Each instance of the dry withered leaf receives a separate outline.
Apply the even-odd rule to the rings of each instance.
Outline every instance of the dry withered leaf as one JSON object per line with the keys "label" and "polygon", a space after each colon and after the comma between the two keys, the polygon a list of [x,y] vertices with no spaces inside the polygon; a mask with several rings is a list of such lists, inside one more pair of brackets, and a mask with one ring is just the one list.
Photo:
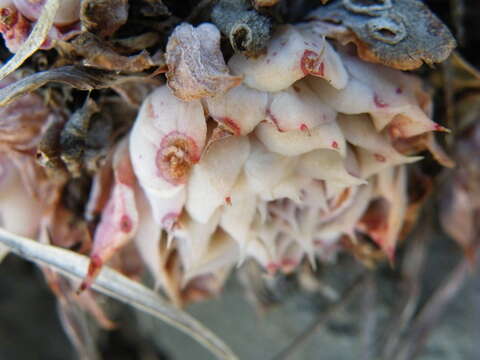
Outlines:
{"label": "dry withered leaf", "polygon": [[91,120],[94,114],[100,110],[95,102],[89,98],[88,98],[82,108],[76,111],[66,123],[60,135],[60,146],[62,150],[60,157],[73,177],[80,177],[83,163],[83,158],[86,145],[86,140],[90,126]]}
{"label": "dry withered leaf", "polygon": [[195,28],[189,24],[185,23],[178,26],[170,37],[167,45],[166,54],[166,60],[168,68],[167,77],[168,81],[168,85],[172,90],[175,96],[186,101],[224,93],[231,88],[240,84],[243,78],[230,75],[222,54],[220,47],[220,33],[214,25],[210,24],[203,24]]}
{"label": "dry withered leaf", "polygon": [[82,2],[80,19],[83,27],[87,30],[101,37],[107,37],[113,34],[123,25],[127,22],[129,6],[128,0],[83,0]]}
{"label": "dry withered leaf", "polygon": [[157,65],[163,65],[163,61],[156,61],[144,50],[137,55],[129,56],[124,56],[117,53],[109,44],[93,34],[88,32],[84,32],[74,39],[70,44],[73,48],[75,53],[85,58],[86,65],[93,66],[107,70],[123,71],[128,72],[140,72]]}
{"label": "dry withered leaf", "polygon": [[411,70],[420,67],[423,63],[432,64],[444,61],[456,46],[456,42],[448,29],[420,0],[388,0],[364,2],[353,0],[336,0],[310,14],[310,18],[326,23],[330,32],[327,36],[335,38],[344,43],[352,42],[356,45],[358,54],[363,60],[379,63],[402,70]]}

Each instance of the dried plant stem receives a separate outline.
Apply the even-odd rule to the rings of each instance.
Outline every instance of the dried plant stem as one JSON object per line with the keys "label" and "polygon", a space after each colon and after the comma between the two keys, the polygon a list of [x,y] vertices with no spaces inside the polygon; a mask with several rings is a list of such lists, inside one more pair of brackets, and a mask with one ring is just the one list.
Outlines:
{"label": "dried plant stem", "polygon": [[432,214],[425,214],[423,224],[412,237],[411,244],[407,249],[402,265],[402,274],[403,280],[401,286],[403,289],[402,295],[396,305],[391,318],[388,322],[388,325],[384,332],[384,342],[382,346],[380,359],[392,359],[398,350],[398,346],[405,330],[409,325],[417,309],[418,303],[420,299],[421,283],[421,276],[424,269],[425,260],[427,255],[427,245],[431,238],[433,233],[432,224]]}
{"label": "dried plant stem", "polygon": [[444,282],[433,294],[424,306],[416,318],[408,331],[409,336],[405,338],[396,357],[391,359],[400,360],[413,359],[417,357],[428,339],[432,329],[438,321],[440,317],[444,312],[446,307],[452,300],[461,288],[465,281],[470,269],[470,264],[468,259],[464,257],[451,272]]}
{"label": "dried plant stem", "polygon": [[[176,308],[164,300],[157,294],[141,284],[131,280],[110,268],[104,267],[93,286],[94,289],[104,294],[128,304],[140,310],[166,322],[187,334],[214,353],[218,359],[226,359],[233,360],[237,358],[229,348],[219,338],[188,314]],[[0,242],[7,246],[13,252],[25,259],[50,267],[66,276],[77,279],[84,279],[89,261],[87,257],[56,247],[42,244],[10,233],[0,228]]]}
{"label": "dried plant stem", "polygon": [[21,46],[15,54],[4,66],[0,68],[0,80],[10,74],[22,65],[34,52],[38,50],[45,40],[53,24],[55,16],[60,5],[60,0],[47,0],[43,9],[28,38]]}
{"label": "dried plant stem", "polygon": [[349,303],[356,291],[365,282],[365,273],[359,275],[346,290],[342,294],[339,301],[331,305],[310,325],[295,338],[288,346],[275,356],[274,356],[272,360],[285,360],[292,356],[294,352],[314,334],[325,325],[332,315],[340,310]]}

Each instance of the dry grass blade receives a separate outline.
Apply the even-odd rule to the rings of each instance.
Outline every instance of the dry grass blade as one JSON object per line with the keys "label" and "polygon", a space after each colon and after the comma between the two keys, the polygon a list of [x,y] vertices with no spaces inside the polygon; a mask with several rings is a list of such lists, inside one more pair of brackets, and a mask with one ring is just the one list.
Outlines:
{"label": "dry grass blade", "polygon": [[470,266],[468,259],[464,257],[451,272],[448,277],[440,287],[435,292],[430,298],[416,318],[408,331],[408,336],[399,348],[400,350],[394,359],[401,360],[413,359],[417,357],[431,334],[431,331],[444,312],[446,307],[458,293],[464,283],[469,272]]}
{"label": "dry grass blade", "polygon": [[[166,322],[187,334],[214,353],[218,359],[224,359],[233,360],[237,358],[229,348],[214,334],[189,315],[168,303],[155,293],[141,284],[130,280],[124,276],[108,267],[104,267],[93,286],[94,289],[104,294],[128,304],[140,310]],[[0,242],[9,247],[11,251],[24,258],[49,267],[71,278],[84,279],[89,261],[87,257],[59,248],[39,243],[10,233],[0,228]]]}
{"label": "dry grass blade", "polygon": [[60,0],[47,0],[43,9],[29,36],[15,54],[0,70],[0,80],[10,74],[22,65],[34,52],[38,50],[45,40],[53,24],[55,16],[60,5]]}
{"label": "dry grass blade", "polygon": [[403,280],[401,286],[403,289],[402,294],[395,307],[387,327],[384,332],[384,342],[382,347],[381,356],[382,359],[391,359],[399,351],[398,346],[404,333],[415,313],[420,299],[421,285],[421,277],[427,254],[427,245],[433,235],[432,228],[432,214],[425,214],[423,223],[425,224],[412,236],[410,245],[407,249],[402,265],[402,274]]}
{"label": "dry grass blade", "polygon": [[77,66],[67,66],[33,74],[24,78],[1,89],[0,90],[0,106],[7,105],[17,98],[24,94],[35,90],[50,82],[64,83],[81,90],[91,90],[111,87],[119,81],[122,77],[114,72],[87,67]]}

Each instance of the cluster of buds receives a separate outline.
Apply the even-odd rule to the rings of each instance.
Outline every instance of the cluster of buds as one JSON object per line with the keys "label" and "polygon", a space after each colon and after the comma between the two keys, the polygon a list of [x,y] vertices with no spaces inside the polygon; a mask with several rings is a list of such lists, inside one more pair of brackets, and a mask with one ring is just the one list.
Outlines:
{"label": "cluster of buds", "polygon": [[[26,40],[30,34],[34,25],[38,19],[45,4],[45,0],[0,0],[0,29],[7,47],[12,53],[16,53],[20,47]],[[56,40],[66,40],[78,33],[80,29],[80,0],[62,0],[57,11],[54,21],[54,25],[50,30],[47,38],[42,45],[40,49],[51,49]]]}
{"label": "cluster of buds", "polygon": [[118,146],[114,158],[114,186],[96,231],[90,270],[83,287],[88,287],[101,266],[129,240],[134,240],[143,259],[159,285],[177,302],[201,298],[217,292],[231,269],[249,258],[256,260],[269,273],[294,271],[302,261],[333,260],[340,249],[355,247],[365,237],[371,239],[391,261],[408,211],[407,176],[405,165],[421,158],[405,155],[411,153],[410,140],[445,129],[432,121],[430,99],[418,78],[387,67],[362,61],[345,47],[327,42],[318,21],[304,24],[282,26],[273,35],[263,55],[252,59],[238,52],[225,64],[220,56],[218,29],[209,23],[195,28],[187,24],[179,25],[170,38],[167,48],[168,84],[158,88],[144,100],[127,141]]}

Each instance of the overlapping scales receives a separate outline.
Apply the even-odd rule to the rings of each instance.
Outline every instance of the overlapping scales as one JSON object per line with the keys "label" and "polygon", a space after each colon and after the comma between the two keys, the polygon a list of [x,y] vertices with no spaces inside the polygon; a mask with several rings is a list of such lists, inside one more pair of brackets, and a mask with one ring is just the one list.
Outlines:
{"label": "overlapping scales", "polygon": [[178,303],[207,296],[219,290],[229,270],[249,259],[254,259],[269,273],[293,271],[305,258],[314,266],[317,258],[330,262],[346,244],[358,244],[366,235],[377,244],[391,261],[403,225],[408,203],[405,165],[421,159],[410,154],[420,149],[418,140],[410,147],[409,139],[443,129],[430,119],[430,100],[417,78],[379,65],[367,64],[328,43],[318,29],[304,24],[283,26],[273,37],[265,55],[255,58],[235,54],[229,62],[230,72],[243,76],[243,84],[215,96],[187,102],[176,98],[167,86],[160,87],[144,101],[130,136],[130,155],[134,171],[142,191],[143,205],[139,205],[140,219],[136,242],[143,258],[158,284]]}

